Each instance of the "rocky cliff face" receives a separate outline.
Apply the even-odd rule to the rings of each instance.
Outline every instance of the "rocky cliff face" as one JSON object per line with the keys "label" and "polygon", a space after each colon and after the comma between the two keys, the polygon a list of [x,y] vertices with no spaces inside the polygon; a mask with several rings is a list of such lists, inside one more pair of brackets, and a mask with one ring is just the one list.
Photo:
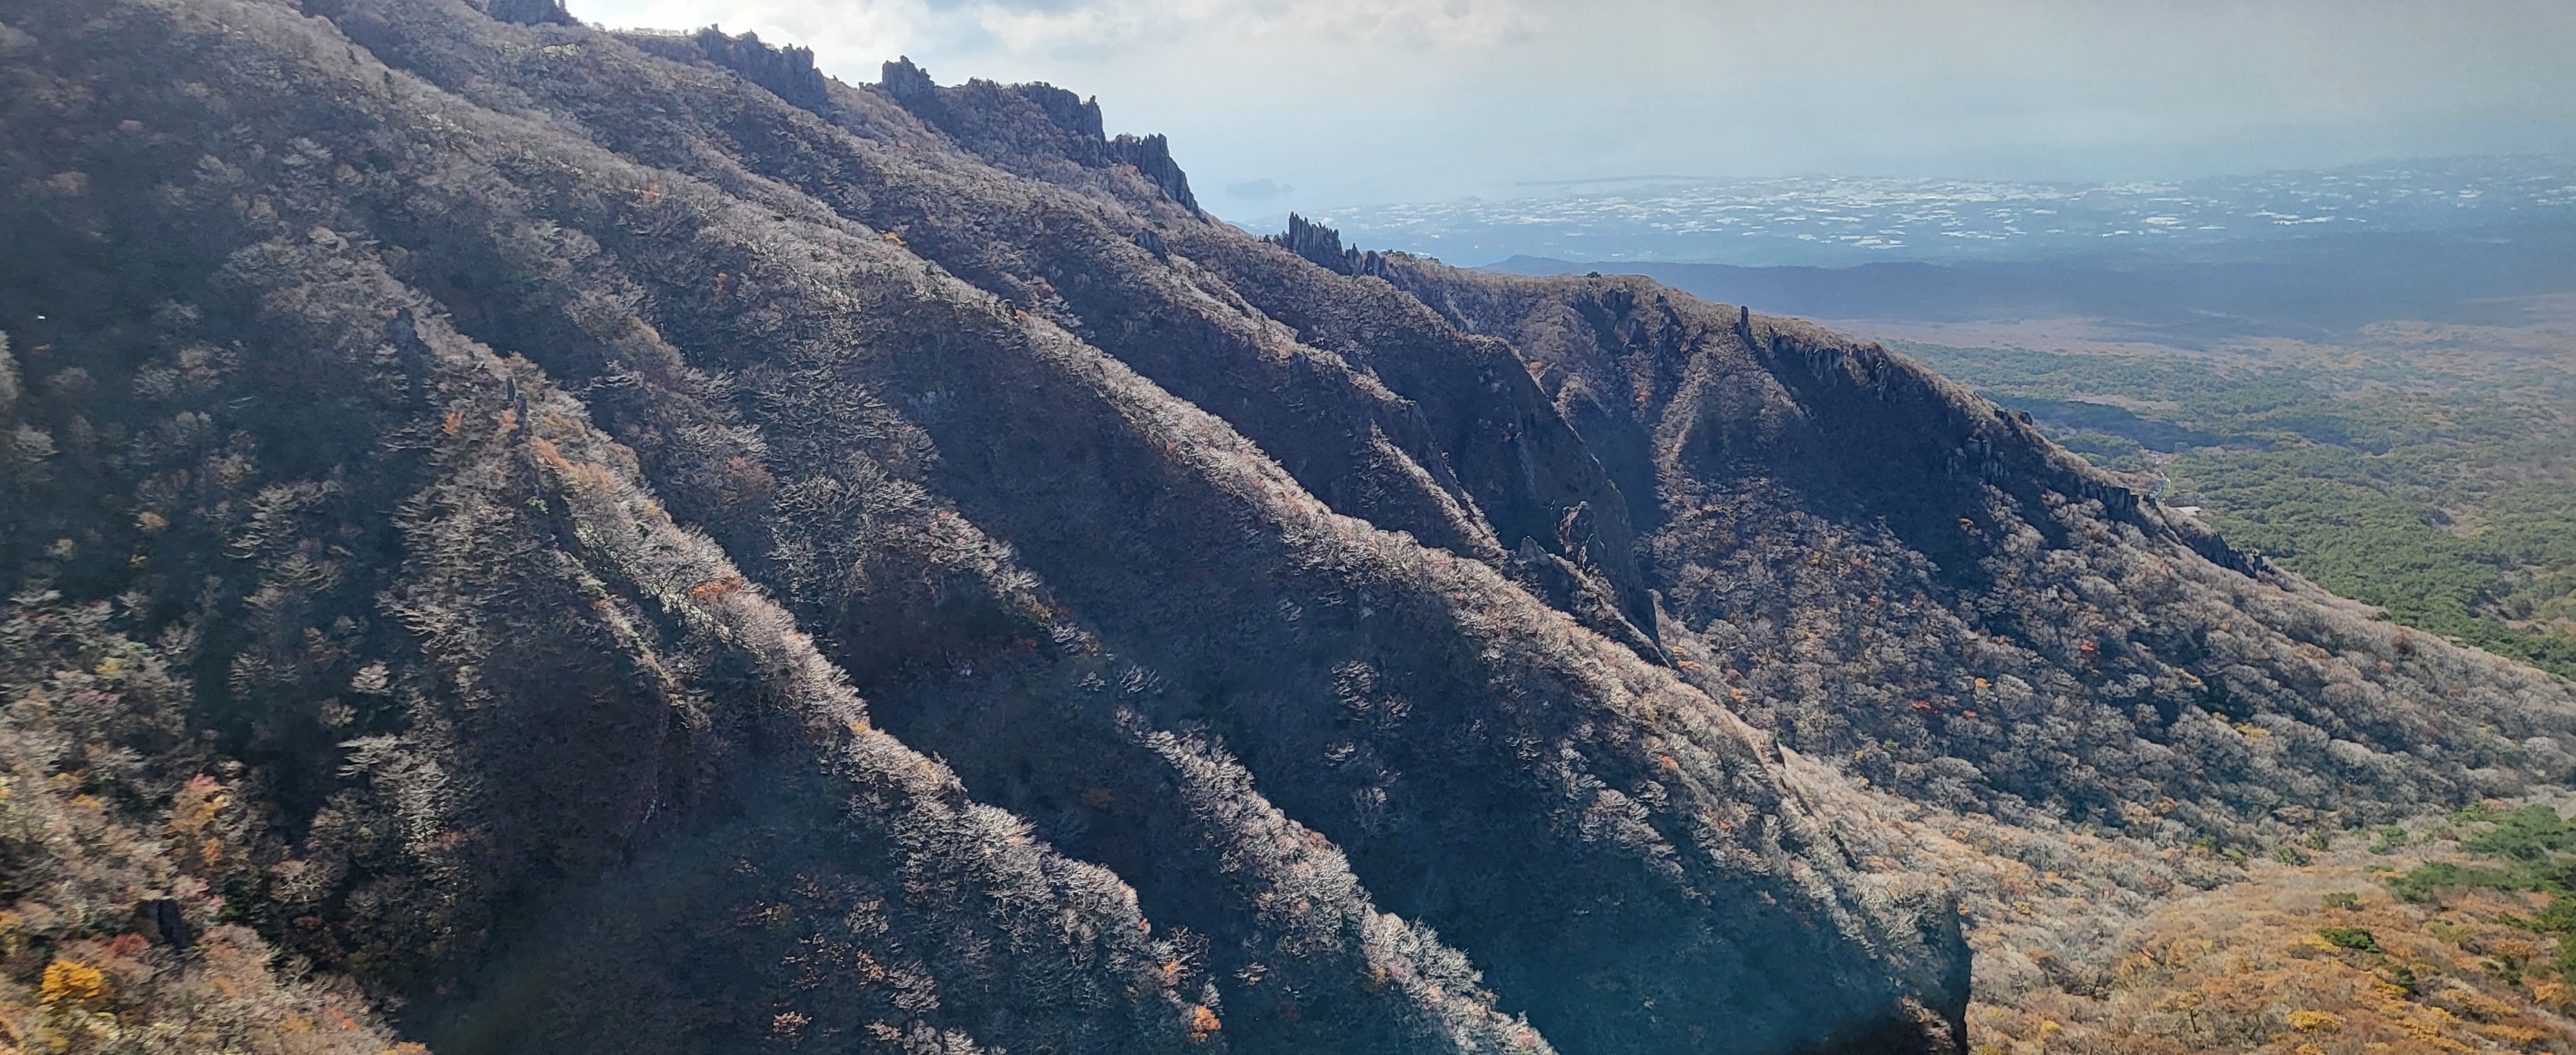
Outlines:
{"label": "rocky cliff face", "polygon": [[[1107,136],[1098,102],[1047,84],[1002,85],[982,79],[944,88],[906,57],[884,64],[879,90],[978,159],[1005,170],[1042,179],[1053,178],[1088,190],[1126,190],[1132,204],[1138,204],[1135,183],[1140,182],[1164,202],[1203,220],[1186,177],[1161,134]],[[1132,178],[1123,183],[1093,170],[1117,169]]]}
{"label": "rocky cliff face", "polygon": [[[794,1050],[1956,1052],[1969,981],[1960,917],[1936,878],[1871,872],[1837,832],[1831,771],[1786,769],[1785,739],[1918,795],[2117,822],[2157,793],[2201,810],[2152,822],[2258,837],[2264,780],[2310,810],[2354,810],[2362,792],[2431,802],[2556,769],[2570,711],[2563,687],[2419,641],[2401,665],[2365,666],[2373,628],[2166,521],[2012,421],[1886,353],[1632,282],[1500,280],[1350,249],[1311,225],[1284,248],[1205,221],[1161,138],[1107,137],[1097,107],[1049,86],[939,85],[905,61],[872,87],[821,79],[807,54],[740,37],[618,35],[453,0],[6,0],[5,225],[29,250],[0,256],[1,567],[9,577],[6,767],[11,912],[0,1015],[99,1045],[118,1022],[297,1049],[244,1024],[293,1012],[349,1051],[411,1036],[441,1052]],[[2244,770],[2177,759],[2233,735]],[[222,949],[224,1005],[185,990]]]}

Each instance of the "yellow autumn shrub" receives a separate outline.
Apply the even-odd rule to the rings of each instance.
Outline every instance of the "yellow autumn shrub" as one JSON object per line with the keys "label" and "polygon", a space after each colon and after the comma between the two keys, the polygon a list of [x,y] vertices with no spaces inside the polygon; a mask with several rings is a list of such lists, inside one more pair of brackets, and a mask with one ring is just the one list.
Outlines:
{"label": "yellow autumn shrub", "polygon": [[44,969],[40,984],[41,1003],[52,1004],[68,1001],[81,1002],[100,1000],[108,995],[109,985],[105,975],[97,969],[75,961],[55,960]]}
{"label": "yellow autumn shrub", "polygon": [[2288,1020],[2292,1027],[2303,1031],[2318,1032],[2339,1032],[2344,1027],[2344,1021],[2341,1017],[2330,1012],[2311,1010],[2295,1010],[2288,1015]]}
{"label": "yellow autumn shrub", "polygon": [[2127,1055],[2257,1052],[2277,1055],[2572,1050],[2576,1032],[2560,1012],[2574,1003],[2557,936],[2531,927],[2552,895],[2472,886],[2446,887],[2424,901],[2394,897],[2383,877],[2431,860],[2469,859],[2436,839],[2411,841],[2404,856],[2374,855],[2356,839],[2343,848],[2314,854],[2310,864],[2256,863],[2236,882],[2161,903],[2110,943],[2111,956],[2088,965],[2030,953],[2049,977],[2036,987],[1981,992],[1970,1013],[1973,1050],[1998,1055],[2117,1052]]}

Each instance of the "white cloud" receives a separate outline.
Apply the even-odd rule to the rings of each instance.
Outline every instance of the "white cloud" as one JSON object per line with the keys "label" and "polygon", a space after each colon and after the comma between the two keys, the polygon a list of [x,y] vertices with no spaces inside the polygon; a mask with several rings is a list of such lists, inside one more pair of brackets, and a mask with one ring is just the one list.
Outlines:
{"label": "white cloud", "polygon": [[2432,6],[2407,0],[1987,0],[1934,4],[1889,0],[1679,2],[1675,0],[1016,0],[570,0],[579,16],[612,24],[682,28],[712,23],[814,47],[825,70],[849,80],[874,81],[879,61],[908,54],[940,79],[1045,80],[1100,99],[1112,130],[1170,132],[1184,165],[1207,187],[1270,179],[1300,190],[1260,201],[1264,210],[1376,199],[1508,193],[1514,181],[1658,172],[1754,175],[1831,170],[1905,175],[2068,176],[2172,175],[2253,166],[2327,164],[2389,154],[2576,149],[2576,5],[2559,0],[2466,0]]}
{"label": "white cloud", "polygon": [[1238,45],[1264,40],[1309,40],[1403,51],[1439,51],[1486,46],[1525,30],[1535,20],[1508,0],[1322,0],[1288,4],[1273,0],[1185,0],[1166,4],[1143,0],[1111,0],[1107,2],[1058,5],[983,3],[960,5],[954,13],[988,34],[1002,54],[1079,54],[1144,45],[1192,46],[1210,41]]}

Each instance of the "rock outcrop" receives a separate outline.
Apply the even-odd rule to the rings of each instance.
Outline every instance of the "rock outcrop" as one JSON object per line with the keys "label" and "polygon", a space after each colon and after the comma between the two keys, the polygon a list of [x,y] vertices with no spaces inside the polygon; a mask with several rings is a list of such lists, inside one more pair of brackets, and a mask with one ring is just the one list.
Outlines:
{"label": "rock outcrop", "polygon": [[490,0],[486,9],[492,18],[504,21],[530,25],[549,24],[569,25],[578,23],[559,0]]}
{"label": "rock outcrop", "polygon": [[1386,277],[1386,258],[1374,250],[1367,251],[1343,247],[1338,230],[1314,223],[1291,211],[1285,231],[1280,234],[1269,236],[1268,240],[1318,265],[1345,275]]}
{"label": "rock outcrop", "polygon": [[772,47],[750,33],[731,37],[710,26],[686,38],[699,57],[732,71],[791,104],[809,110],[820,110],[829,104],[825,78],[815,66],[812,50],[796,46]]}
{"label": "rock outcrop", "polygon": [[976,79],[955,87],[939,87],[925,71],[905,57],[885,63],[878,89],[985,161],[1022,174],[1048,178],[1049,161],[1090,169],[1125,166],[1168,201],[1195,218],[1204,217],[1164,135],[1107,135],[1098,103],[1045,83],[1006,85]]}

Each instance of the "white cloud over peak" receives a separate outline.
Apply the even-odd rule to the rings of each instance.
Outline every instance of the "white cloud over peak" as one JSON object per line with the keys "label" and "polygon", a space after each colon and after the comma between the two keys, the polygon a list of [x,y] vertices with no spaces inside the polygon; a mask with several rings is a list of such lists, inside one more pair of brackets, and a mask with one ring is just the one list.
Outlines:
{"label": "white cloud over peak", "polygon": [[712,24],[814,48],[827,73],[872,82],[881,61],[907,54],[941,79],[1043,80],[1100,99],[1112,130],[1165,132],[1202,188],[1270,181],[1299,189],[1239,203],[1266,214],[1297,206],[1506,193],[1519,181],[1656,173],[1764,175],[1810,172],[2017,177],[2167,175],[2326,164],[2405,154],[2576,151],[2576,4],[2558,0],[2168,0],[2146,3],[2105,0],[1836,0],[1788,5],[1766,0],[869,0],[569,0],[578,16],[612,25],[686,28]]}

